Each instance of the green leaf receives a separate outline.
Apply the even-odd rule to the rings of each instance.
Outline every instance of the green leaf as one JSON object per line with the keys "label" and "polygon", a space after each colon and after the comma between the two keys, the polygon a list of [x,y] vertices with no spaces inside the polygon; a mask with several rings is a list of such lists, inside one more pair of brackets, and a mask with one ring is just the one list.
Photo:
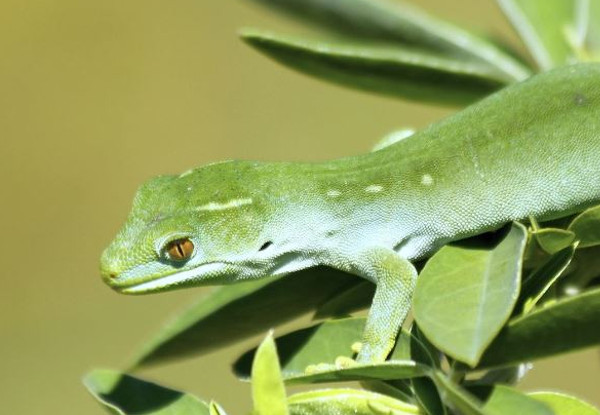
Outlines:
{"label": "green leaf", "polygon": [[509,317],[517,299],[520,281],[522,260],[527,234],[526,230],[521,224],[514,224],[510,231],[496,247],[486,249],[446,245],[427,262],[418,279],[413,303],[415,319],[426,336],[436,347],[455,358],[475,366],[486,348],[500,330]]}
{"label": "green leaf", "polygon": [[381,363],[371,364],[357,364],[353,366],[342,368],[337,368],[331,367],[325,370],[320,370],[315,373],[300,374],[284,378],[287,383],[294,384],[351,381],[374,380],[388,380],[407,379],[424,376],[429,372],[429,368],[410,360],[389,360]]}
{"label": "green leaf", "polygon": [[[363,281],[358,277],[328,268],[313,268],[277,279],[269,278],[221,287],[180,313],[161,329],[154,338],[144,344],[135,361],[137,366],[186,357],[190,355],[209,351],[250,336],[258,334],[286,321],[290,320],[314,309],[338,292],[349,288]],[[265,312],[265,310],[277,310],[277,312]]]}
{"label": "green leaf", "polygon": [[569,246],[575,241],[576,236],[572,231],[556,228],[545,228],[532,232],[539,245],[546,253],[553,254]]}
{"label": "green leaf", "polygon": [[509,80],[503,79],[485,65],[455,58],[448,58],[408,49],[399,46],[385,47],[373,45],[324,42],[267,33],[254,30],[245,30],[241,36],[249,44],[270,57],[285,65],[310,75],[333,82],[367,91],[427,102],[454,105],[468,104],[484,97],[508,84]]}
{"label": "green leaf", "polygon": [[114,414],[127,415],[209,415],[209,406],[194,396],[139,379],[113,370],[94,370],[84,378],[84,384],[90,393],[106,408]]}
{"label": "green leaf", "polygon": [[579,247],[584,248],[600,245],[600,206],[596,206],[586,210],[576,217],[571,223],[568,228],[568,230],[574,233],[580,242]]}
{"label": "green leaf", "polygon": [[550,287],[554,285],[558,279],[564,272],[570,263],[575,253],[577,245],[576,243],[550,256],[549,260],[532,273],[522,284],[517,310],[527,314],[539,301],[544,295]]}
{"label": "green leaf", "polygon": [[556,415],[600,415],[600,411],[589,404],[577,398],[558,392],[535,392],[529,394],[532,398],[544,403],[552,409]]}
{"label": "green leaf", "polygon": [[362,390],[345,388],[312,391],[299,393],[291,396],[288,401],[291,415],[334,415],[347,414],[364,415],[387,414],[399,415],[420,414],[418,408],[414,406],[382,394]]}
{"label": "green leaf", "polygon": [[[410,378],[416,376],[423,376],[428,370],[426,366],[416,363],[408,359],[408,351],[409,336],[406,332],[402,333],[391,356],[391,360],[384,363],[371,365],[358,365],[347,368],[339,368],[331,367],[318,373],[307,374],[306,370],[309,366],[324,363],[333,365],[335,359],[341,356],[348,358],[352,357],[351,345],[360,339],[365,322],[365,318],[349,318],[329,321],[307,328],[290,333],[275,340],[282,365],[282,371],[286,383],[309,383],[335,381],[376,379],[381,380]],[[233,365],[235,373],[242,378],[247,377],[250,362],[255,354],[255,350],[250,350],[240,357]]]}
{"label": "green leaf", "polygon": [[540,68],[546,70],[577,61],[568,39],[567,31],[573,28],[575,24],[575,1],[571,0],[534,1],[528,0],[497,0],[500,6],[524,42]]}
{"label": "green leaf", "polygon": [[252,391],[254,406],[254,413],[257,415],[289,415],[286,399],[286,394],[279,363],[275,344],[273,340],[272,332],[270,332],[263,341],[258,348],[255,355],[252,368]]}
{"label": "green leaf", "polygon": [[[554,412],[545,404],[509,387],[501,385],[495,386],[491,395],[485,403],[483,407],[486,412],[491,415],[504,415],[508,414],[531,415],[555,415]],[[563,415],[557,413],[556,415]]]}
{"label": "green leaf", "polygon": [[511,82],[526,79],[532,73],[514,58],[508,55],[495,45],[474,35],[470,32],[441,19],[436,18],[405,2],[380,0],[254,0],[268,6],[282,10],[309,23],[318,25],[352,38],[388,42],[397,45],[404,45],[473,61],[478,61],[499,72]]}
{"label": "green leaf", "polygon": [[598,316],[600,316],[600,289],[588,291],[576,296],[561,299],[551,305],[534,310],[530,313],[510,321],[508,325],[502,330],[484,354],[478,367],[505,366],[533,360],[600,344],[600,330],[598,330]]}
{"label": "green leaf", "polygon": [[462,415],[491,415],[482,408],[481,402],[471,394],[449,379],[441,372],[437,371],[432,378],[438,388],[444,392],[442,395],[447,405],[458,409]]}

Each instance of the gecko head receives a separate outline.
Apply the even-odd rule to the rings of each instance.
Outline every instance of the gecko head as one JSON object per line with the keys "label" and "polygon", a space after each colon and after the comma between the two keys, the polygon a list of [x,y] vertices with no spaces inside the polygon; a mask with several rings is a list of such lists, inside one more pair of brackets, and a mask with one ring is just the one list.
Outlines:
{"label": "gecko head", "polygon": [[[289,251],[295,244],[286,243],[280,236],[269,234],[273,207],[272,192],[262,191],[253,181],[251,173],[240,174],[241,165],[232,162],[212,165],[177,176],[163,176],[150,180],[139,189],[135,197],[132,209],[124,225],[110,245],[103,252],[100,263],[101,273],[105,282],[117,291],[130,294],[146,293],[190,286],[223,284],[281,273],[291,263],[297,263],[297,257]],[[244,183],[238,183],[239,177],[244,177]]]}

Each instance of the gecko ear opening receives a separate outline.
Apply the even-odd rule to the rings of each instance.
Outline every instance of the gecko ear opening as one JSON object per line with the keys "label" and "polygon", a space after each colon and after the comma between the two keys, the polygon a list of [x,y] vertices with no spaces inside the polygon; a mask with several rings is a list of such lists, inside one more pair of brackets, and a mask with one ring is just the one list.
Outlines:
{"label": "gecko ear opening", "polygon": [[273,245],[273,242],[271,241],[267,241],[259,248],[259,252],[262,251],[266,250],[268,248]]}

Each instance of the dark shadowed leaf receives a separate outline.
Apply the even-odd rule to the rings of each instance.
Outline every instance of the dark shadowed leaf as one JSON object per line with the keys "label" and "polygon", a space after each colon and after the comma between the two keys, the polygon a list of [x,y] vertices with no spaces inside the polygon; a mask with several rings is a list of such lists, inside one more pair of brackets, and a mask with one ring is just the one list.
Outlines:
{"label": "dark shadowed leaf", "polygon": [[473,102],[508,84],[510,80],[504,79],[488,67],[479,63],[475,63],[456,58],[442,57],[397,46],[385,47],[374,45],[316,41],[295,37],[272,34],[249,29],[242,32],[242,37],[247,43],[281,63],[304,73],[333,82],[368,91],[426,102],[455,105],[461,105]]}
{"label": "dark shadowed leaf", "polygon": [[523,255],[527,234],[526,230],[521,224],[514,224],[509,232],[496,247],[486,249],[461,246],[445,246],[428,261],[418,279],[413,303],[415,318],[420,328],[431,342],[441,350],[455,358],[475,366],[483,352],[510,316],[518,296]]}
{"label": "dark shadowed leaf", "polygon": [[457,56],[465,60],[478,61],[496,70],[512,81],[523,80],[531,74],[529,69],[495,45],[465,30],[446,21],[429,15],[408,2],[381,0],[254,0],[273,8],[277,8],[307,22],[347,36],[367,40],[384,41],[400,45],[409,45],[413,47],[432,51],[449,56]]}
{"label": "dark shadowed leaf", "polygon": [[299,393],[291,396],[288,401],[291,415],[337,415],[344,414],[367,415],[382,414],[405,415],[421,414],[417,407],[385,395],[368,391],[348,388],[341,389],[331,389],[311,391]]}
{"label": "dark shadowed leaf", "polygon": [[499,334],[480,360],[480,367],[503,366],[533,360],[600,344],[600,331],[597,326],[600,319],[600,289],[595,289],[573,297],[564,298],[551,305],[537,309],[526,315],[512,320]]}
{"label": "dark shadowed leaf", "polygon": [[575,27],[576,11],[575,1],[565,1],[561,0],[553,1],[507,0],[497,0],[502,9],[520,36],[541,69],[546,70],[569,63],[574,63],[576,59],[573,49],[570,44],[568,31],[573,31]]}
{"label": "dark shadowed leaf", "polygon": [[551,256],[545,263],[529,275],[527,279],[523,282],[516,311],[526,313],[530,311],[538,302],[548,290],[552,286],[555,284],[558,279],[564,272],[574,256],[577,244],[573,244]]}
{"label": "dark shadowed leaf", "polygon": [[265,279],[221,287],[177,315],[161,329],[155,337],[146,343],[135,361],[137,365],[141,365],[186,357],[192,354],[202,353],[265,331],[277,325],[313,310],[333,295],[362,281],[357,277],[327,268],[314,268],[276,279]]}
{"label": "dark shadowed leaf", "polygon": [[[446,415],[446,409],[442,402],[438,389],[432,379],[428,377],[419,377],[411,379],[411,381],[415,395],[419,404],[428,415]],[[439,369],[441,366],[441,353],[436,349],[431,344],[414,323],[411,329],[410,346],[410,356],[414,361]]]}
{"label": "dark shadowed leaf", "polygon": [[194,396],[139,379],[114,370],[94,370],[84,378],[84,383],[89,392],[106,408],[113,413],[121,415],[209,415],[209,406]]}

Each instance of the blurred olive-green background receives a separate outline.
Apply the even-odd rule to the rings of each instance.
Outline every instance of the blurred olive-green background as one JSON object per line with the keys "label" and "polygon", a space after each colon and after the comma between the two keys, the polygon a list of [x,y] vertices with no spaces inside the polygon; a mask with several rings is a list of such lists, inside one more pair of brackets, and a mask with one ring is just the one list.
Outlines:
{"label": "blurred olive-green background", "polygon": [[[276,65],[243,45],[236,37],[236,29],[247,24],[291,32],[305,29],[244,0],[127,0],[78,1],[72,0],[4,0],[0,1],[0,178],[2,197],[0,216],[1,287],[0,316],[0,412],[9,414],[103,414],[80,384],[80,377],[93,366],[121,368],[134,350],[173,312],[202,293],[198,289],[137,298],[117,295],[102,284],[97,271],[98,256],[126,216],[134,190],[142,181],[157,174],[176,173],[209,161],[233,158],[303,160],[332,158],[366,151],[379,138],[397,127],[421,127],[452,112],[352,91],[311,79]],[[191,391],[207,399],[217,398],[231,414],[244,413],[250,406],[249,388],[230,375],[229,363],[246,346],[240,345],[210,355],[143,371],[142,375]],[[600,365],[597,349],[539,363],[522,386],[527,389],[548,388],[568,390],[600,405]],[[492,1],[468,0],[453,2],[419,0],[422,7],[454,21],[516,40]]]}

